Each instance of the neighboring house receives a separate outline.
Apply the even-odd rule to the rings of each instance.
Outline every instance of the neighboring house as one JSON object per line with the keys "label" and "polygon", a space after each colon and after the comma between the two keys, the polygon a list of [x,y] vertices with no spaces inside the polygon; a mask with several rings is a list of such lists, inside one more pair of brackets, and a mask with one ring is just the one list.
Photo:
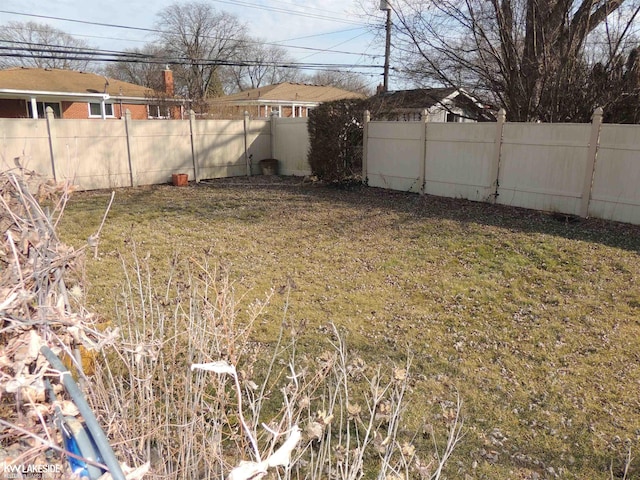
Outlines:
{"label": "neighboring house", "polygon": [[483,104],[463,90],[454,88],[428,88],[422,89],[391,91],[378,94],[371,98],[372,104],[371,108],[373,119],[399,121],[420,121],[422,117],[422,112],[426,109],[429,115],[428,122],[473,122],[496,121],[495,117],[487,106]]}
{"label": "neighboring house", "polygon": [[273,111],[280,117],[308,117],[309,110],[324,102],[343,99],[366,98],[363,94],[356,93],[329,86],[312,85],[286,82],[253,89],[222,97],[209,100],[210,115],[220,118],[230,118],[242,116],[246,110],[252,117],[268,117]]}
{"label": "neighboring house", "polygon": [[55,118],[70,119],[113,119],[122,118],[127,109],[131,112],[132,119],[183,118],[184,112],[182,100],[173,98],[173,73],[169,70],[163,71],[164,92],[156,92],[145,87],[102,76],[94,73],[57,69],[11,68],[0,71],[0,118],[43,118],[47,107],[52,107]]}

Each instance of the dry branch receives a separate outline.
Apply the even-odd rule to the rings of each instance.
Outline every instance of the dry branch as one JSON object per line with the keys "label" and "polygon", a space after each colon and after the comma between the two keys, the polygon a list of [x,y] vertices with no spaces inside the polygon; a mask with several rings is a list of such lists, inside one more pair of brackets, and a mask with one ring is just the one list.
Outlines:
{"label": "dry branch", "polygon": [[73,187],[70,183],[43,182],[34,174],[20,168],[0,173],[0,337],[0,407],[5,420],[0,427],[3,448],[8,454],[1,458],[5,464],[23,465],[29,462],[44,462],[44,446],[58,451],[65,450],[54,442],[60,442],[47,427],[54,412],[53,400],[46,398],[44,380],[45,376],[53,382],[56,393],[63,391],[54,371],[40,352],[41,346],[47,345],[73,365],[77,375],[83,376],[78,352],[80,345],[90,351],[114,339],[107,333],[99,333],[94,327],[94,317],[81,306],[72,307],[65,280],[71,276],[81,261],[84,249],[77,250],[62,243],[55,230]]}

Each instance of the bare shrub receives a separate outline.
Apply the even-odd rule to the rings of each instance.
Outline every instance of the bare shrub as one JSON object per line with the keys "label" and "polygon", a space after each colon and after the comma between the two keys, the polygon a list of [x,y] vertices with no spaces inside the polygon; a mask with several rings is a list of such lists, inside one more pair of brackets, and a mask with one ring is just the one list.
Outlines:
{"label": "bare shrub", "polygon": [[[154,290],[150,265],[136,254],[134,246],[134,255],[122,261],[126,277],[116,319],[123,340],[97,363],[90,396],[117,449],[128,464],[138,464],[152,459],[150,478],[222,478],[232,471],[231,479],[259,478],[267,473],[259,468],[299,429],[302,438],[287,468],[278,467],[280,478],[334,478],[356,480],[374,472],[376,478],[437,478],[462,434],[461,403],[456,406],[444,452],[416,450],[412,438],[398,432],[406,405],[405,398],[411,377],[411,360],[399,367],[390,365],[369,366],[361,358],[351,358],[343,335],[331,324],[331,338],[322,354],[311,356],[298,351],[295,332],[291,335],[285,308],[279,340],[271,348],[251,341],[252,328],[269,301],[269,296],[244,308],[235,301],[237,293],[224,271],[192,261],[182,266],[174,260],[161,294]],[[193,364],[209,365],[209,371],[189,370]],[[241,467],[253,468],[252,476],[240,476]]]}

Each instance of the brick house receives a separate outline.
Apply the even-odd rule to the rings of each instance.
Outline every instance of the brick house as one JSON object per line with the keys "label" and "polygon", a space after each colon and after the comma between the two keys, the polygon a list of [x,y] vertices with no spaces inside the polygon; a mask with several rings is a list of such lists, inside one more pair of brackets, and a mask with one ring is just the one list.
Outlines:
{"label": "brick house", "polygon": [[268,117],[273,111],[280,117],[289,117],[293,118],[308,117],[308,111],[321,103],[335,100],[357,98],[365,98],[365,95],[340,89],[335,87],[286,82],[253,89],[230,95],[209,100],[210,115],[219,118],[239,118],[246,110],[252,117]]}
{"label": "brick house", "polygon": [[174,98],[173,73],[168,69],[163,72],[164,92],[156,92],[145,87],[91,73],[70,70],[25,68],[11,68],[0,71],[0,118],[44,118],[46,107],[52,107],[55,118],[70,119],[121,119],[128,108],[132,119],[153,119],[166,118],[179,119],[184,117],[183,100]]}

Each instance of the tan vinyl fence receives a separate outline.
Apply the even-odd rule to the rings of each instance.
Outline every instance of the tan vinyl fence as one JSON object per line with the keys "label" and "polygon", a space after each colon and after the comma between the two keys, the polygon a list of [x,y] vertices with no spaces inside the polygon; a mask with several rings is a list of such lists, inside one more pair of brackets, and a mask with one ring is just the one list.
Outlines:
{"label": "tan vinyl fence", "polygon": [[15,167],[16,163],[45,177],[59,180],[68,179],[84,190],[168,183],[174,173],[187,173],[189,180],[260,174],[260,159],[275,158],[280,161],[280,173],[288,175],[310,175],[311,171],[307,160],[308,142],[306,119],[253,119],[247,116],[242,120],[195,120],[195,115],[184,121],[162,121],[132,120],[127,115],[122,121],[78,120],[55,120],[50,113],[46,119],[0,119],[0,159],[3,169]]}
{"label": "tan vinyl fence", "polygon": [[[592,124],[548,124],[506,123],[502,115],[497,123],[446,123],[369,121],[365,117],[363,176],[370,186],[472,200],[640,224],[640,125],[602,125],[602,111],[596,111]],[[194,115],[184,121],[110,120],[54,120],[50,114],[46,119],[0,119],[0,159],[3,169],[14,167],[17,163],[48,178],[70,179],[83,190],[164,183],[170,182],[173,173],[187,173],[190,180],[260,174],[259,160],[278,158],[282,175],[311,175],[307,158],[309,147],[306,119],[270,118],[235,120],[196,120]]]}
{"label": "tan vinyl fence", "polygon": [[620,125],[602,124],[602,111],[598,108],[591,124],[506,123],[502,112],[497,123],[445,123],[369,121],[365,114],[363,178],[370,186],[502,204],[571,215],[588,216],[631,223],[640,224],[640,125]]}
{"label": "tan vinyl fence", "polygon": [[310,175],[311,173],[308,161],[309,143],[309,139],[307,131],[307,118],[279,118],[272,115],[271,119],[274,130],[274,134],[272,138],[272,143],[274,151],[272,156],[280,161],[280,174],[285,175],[299,176]]}

